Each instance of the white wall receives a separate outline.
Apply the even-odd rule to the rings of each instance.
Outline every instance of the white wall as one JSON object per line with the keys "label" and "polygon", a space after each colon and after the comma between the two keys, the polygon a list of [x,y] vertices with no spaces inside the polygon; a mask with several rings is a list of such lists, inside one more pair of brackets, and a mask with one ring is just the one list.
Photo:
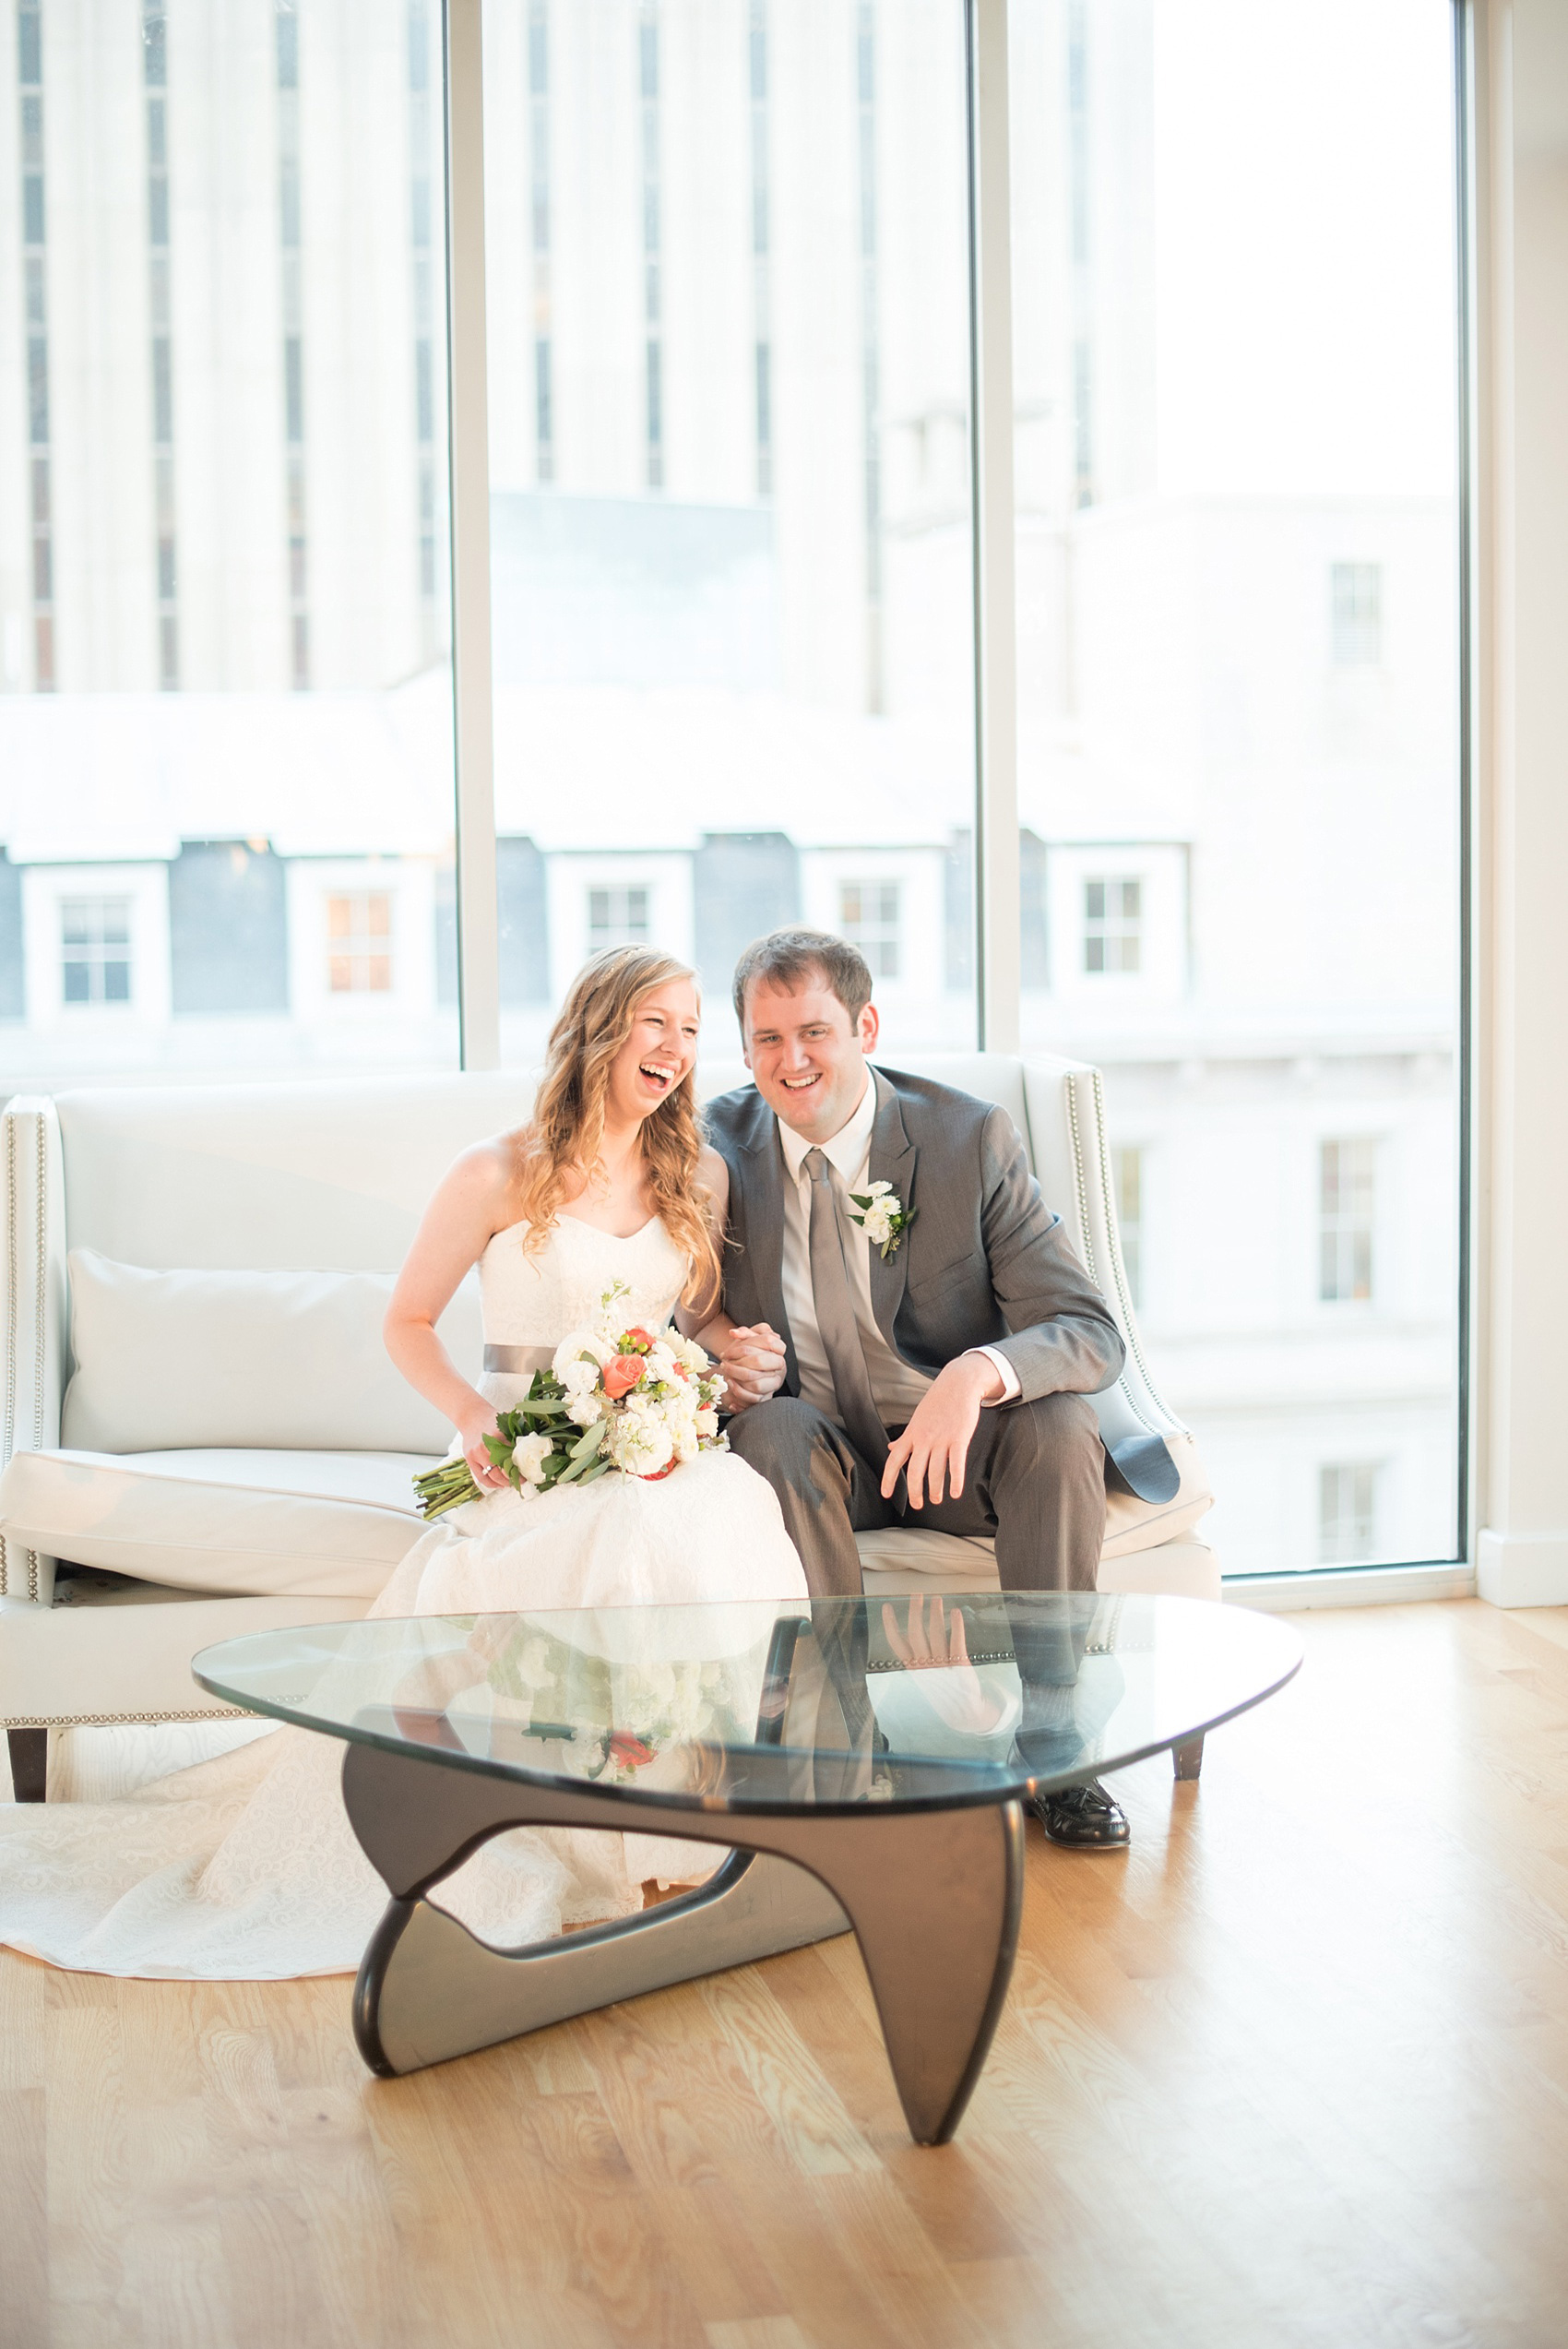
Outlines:
{"label": "white wall", "polygon": [[1480,1592],[1500,1604],[1568,1604],[1568,1491],[1562,1477],[1562,1332],[1568,1325],[1568,1224],[1564,1213],[1564,1169],[1568,1164],[1568,1061],[1562,1032],[1568,991],[1568,929],[1562,882],[1568,866],[1568,793],[1563,787],[1563,745],[1568,734],[1568,448],[1562,394],[1568,376],[1568,18],[1558,0],[1477,0],[1482,304],[1479,325],[1479,658],[1480,1179],[1477,1254],[1481,1323],[1478,1570]]}

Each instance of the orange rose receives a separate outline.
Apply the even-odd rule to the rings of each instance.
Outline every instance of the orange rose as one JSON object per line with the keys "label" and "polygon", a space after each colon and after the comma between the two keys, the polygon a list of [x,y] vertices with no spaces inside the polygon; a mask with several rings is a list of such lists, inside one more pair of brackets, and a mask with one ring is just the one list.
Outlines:
{"label": "orange rose", "polygon": [[602,1383],[605,1393],[611,1400],[620,1401],[642,1381],[645,1370],[644,1359],[638,1354],[618,1354],[612,1356],[602,1371]]}
{"label": "orange rose", "polygon": [[651,1334],[639,1326],[633,1326],[623,1333],[624,1341],[636,1353],[645,1354],[650,1352],[655,1341]]}

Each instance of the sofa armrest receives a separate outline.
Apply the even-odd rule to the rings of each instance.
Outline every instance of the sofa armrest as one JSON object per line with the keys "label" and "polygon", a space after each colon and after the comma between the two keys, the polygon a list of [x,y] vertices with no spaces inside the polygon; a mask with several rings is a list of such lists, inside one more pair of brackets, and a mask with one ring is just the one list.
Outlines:
{"label": "sofa armrest", "polygon": [[[0,1416],[0,1470],[15,1452],[57,1448],[67,1351],[67,1298],[63,1156],[55,1104],[47,1097],[16,1096],[0,1116],[0,1181],[3,1185],[3,1233],[0,1236],[0,1310],[5,1340],[3,1413]],[[9,1544],[0,1532],[0,1597],[47,1605],[52,1596],[54,1561],[33,1550]]]}
{"label": "sofa armrest", "polygon": [[1048,1201],[1063,1218],[1068,1237],[1088,1273],[1105,1296],[1126,1345],[1123,1370],[1114,1385],[1090,1398],[1105,1445],[1126,1489],[1116,1548],[1142,1548],[1134,1520],[1141,1520],[1169,1533],[1177,1519],[1187,1527],[1211,1505],[1212,1494],[1190,1431],[1161,1400],[1150,1373],[1121,1250],[1101,1071],[1087,1064],[1036,1055],[1025,1061],[1025,1084],[1035,1168]]}

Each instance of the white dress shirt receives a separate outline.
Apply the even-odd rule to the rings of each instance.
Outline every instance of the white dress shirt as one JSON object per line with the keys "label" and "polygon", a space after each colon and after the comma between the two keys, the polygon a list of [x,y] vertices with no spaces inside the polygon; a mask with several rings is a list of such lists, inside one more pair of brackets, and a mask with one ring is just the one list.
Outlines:
{"label": "white dress shirt", "polygon": [[[809,1233],[811,1180],[804,1163],[811,1149],[820,1146],[826,1160],[845,1246],[852,1299],[873,1400],[885,1427],[903,1426],[932,1382],[928,1376],[903,1362],[884,1339],[871,1303],[870,1242],[852,1216],[849,1194],[865,1192],[869,1180],[871,1141],[877,1110],[876,1086],[869,1068],[860,1105],[832,1139],[817,1145],[776,1118],[786,1170],[781,1281],[784,1306],[793,1341],[802,1398],[837,1422],[837,1400],[816,1316],[811,1278]],[[993,1347],[969,1349],[984,1355],[1003,1379],[1003,1401],[1016,1399],[1021,1388],[1011,1364]]]}

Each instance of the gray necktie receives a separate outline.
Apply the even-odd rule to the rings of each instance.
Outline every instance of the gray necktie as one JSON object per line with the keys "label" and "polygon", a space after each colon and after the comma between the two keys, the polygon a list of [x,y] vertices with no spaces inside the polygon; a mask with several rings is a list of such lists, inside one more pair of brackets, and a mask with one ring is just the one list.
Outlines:
{"label": "gray necktie", "polygon": [[880,1469],[886,1461],[888,1440],[873,1399],[857,1320],[829,1164],[820,1148],[808,1151],[803,1163],[811,1180],[809,1249],[814,1304],[842,1423],[855,1447],[869,1464]]}

